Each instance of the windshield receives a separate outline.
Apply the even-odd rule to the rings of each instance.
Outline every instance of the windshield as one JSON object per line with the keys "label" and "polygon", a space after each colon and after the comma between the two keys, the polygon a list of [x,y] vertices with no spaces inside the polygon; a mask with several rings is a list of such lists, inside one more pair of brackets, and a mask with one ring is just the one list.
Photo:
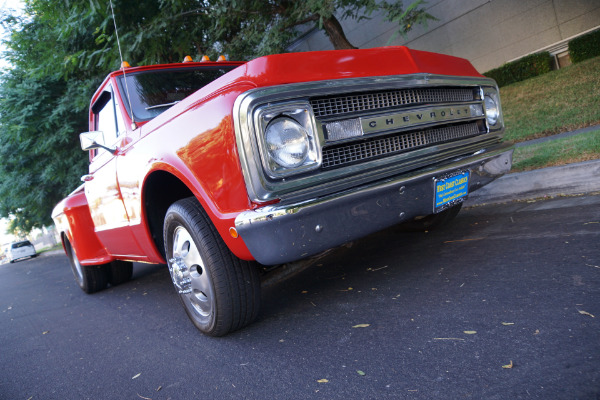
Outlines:
{"label": "windshield", "polygon": [[21,242],[13,243],[11,247],[14,249],[23,247],[28,246],[32,246],[32,244],[28,241],[23,241]]}
{"label": "windshield", "polygon": [[[119,76],[118,81],[121,93],[126,95],[128,92],[131,97],[131,107],[136,121],[147,121],[159,115],[170,107],[209,83],[237,67],[238,66],[221,66],[217,67],[206,67],[154,70],[131,73],[126,75],[127,83],[126,89],[123,76]],[[125,97],[124,102],[129,113],[129,103]]]}

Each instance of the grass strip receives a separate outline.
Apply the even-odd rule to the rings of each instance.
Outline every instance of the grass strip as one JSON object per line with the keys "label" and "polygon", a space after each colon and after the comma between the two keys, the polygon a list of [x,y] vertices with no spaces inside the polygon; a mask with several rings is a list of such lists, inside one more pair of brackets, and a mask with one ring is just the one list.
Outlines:
{"label": "grass strip", "polygon": [[593,131],[562,139],[555,140],[533,145],[520,147],[516,148],[513,157],[513,166],[511,172],[518,172],[585,161],[596,159],[600,159],[600,129]]}
{"label": "grass strip", "polygon": [[576,64],[533,78],[504,87],[500,89],[506,129],[505,140],[517,142],[534,139],[598,124],[600,120],[600,56],[592,59]]}

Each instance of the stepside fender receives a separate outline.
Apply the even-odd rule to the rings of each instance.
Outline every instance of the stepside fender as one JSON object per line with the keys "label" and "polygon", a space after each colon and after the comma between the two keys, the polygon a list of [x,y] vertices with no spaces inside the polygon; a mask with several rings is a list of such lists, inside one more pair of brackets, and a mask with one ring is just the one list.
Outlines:
{"label": "stepside fender", "polygon": [[54,221],[61,238],[64,250],[65,248],[65,237],[69,240],[81,265],[96,265],[108,263],[114,260],[108,253],[104,247],[97,238],[88,205],[82,185],[57,205],[52,212],[52,217]]}

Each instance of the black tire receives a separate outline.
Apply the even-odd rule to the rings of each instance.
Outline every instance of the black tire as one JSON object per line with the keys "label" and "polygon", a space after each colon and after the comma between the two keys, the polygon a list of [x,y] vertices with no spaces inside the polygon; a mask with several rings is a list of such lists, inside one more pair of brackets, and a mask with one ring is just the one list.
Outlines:
{"label": "black tire", "polygon": [[108,264],[108,268],[109,272],[108,281],[110,285],[115,286],[126,282],[130,280],[132,276],[133,270],[133,263],[124,261],[117,260],[112,262]]}
{"label": "black tire", "polygon": [[439,213],[430,215],[404,223],[400,226],[404,231],[419,232],[433,230],[445,225],[456,217],[462,208],[462,202]]}
{"label": "black tire", "polygon": [[188,198],[176,202],[167,211],[164,223],[164,234],[165,252],[174,286],[178,292],[187,314],[196,327],[204,333],[213,336],[221,336],[246,326],[257,317],[260,305],[260,283],[258,270],[254,264],[241,260],[230,252],[208,217],[195,198]]}
{"label": "black tire", "polygon": [[81,265],[68,239],[65,238],[65,248],[70,261],[71,266],[76,282],[83,291],[89,294],[105,289],[108,283],[108,269],[107,265],[85,266]]}

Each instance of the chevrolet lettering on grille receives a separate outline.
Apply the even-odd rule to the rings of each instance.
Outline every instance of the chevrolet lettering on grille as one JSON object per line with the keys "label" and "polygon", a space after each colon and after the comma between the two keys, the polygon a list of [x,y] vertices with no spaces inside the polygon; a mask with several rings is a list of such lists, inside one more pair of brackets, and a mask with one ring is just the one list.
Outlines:
{"label": "chevrolet lettering on grille", "polygon": [[469,106],[461,106],[459,107],[447,107],[398,113],[375,117],[360,118],[361,127],[364,134],[368,134],[395,129],[436,122],[442,122],[475,117],[479,116],[476,110]]}

